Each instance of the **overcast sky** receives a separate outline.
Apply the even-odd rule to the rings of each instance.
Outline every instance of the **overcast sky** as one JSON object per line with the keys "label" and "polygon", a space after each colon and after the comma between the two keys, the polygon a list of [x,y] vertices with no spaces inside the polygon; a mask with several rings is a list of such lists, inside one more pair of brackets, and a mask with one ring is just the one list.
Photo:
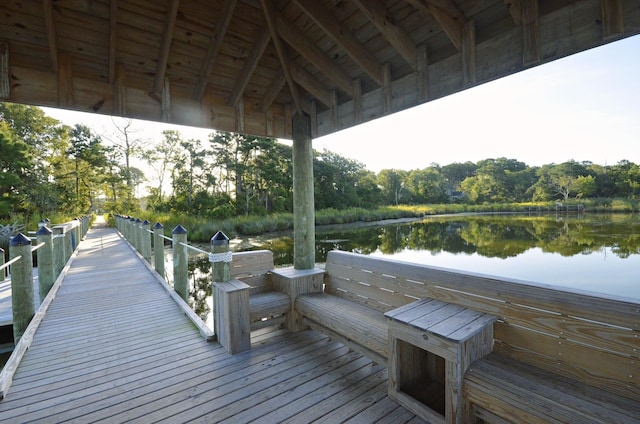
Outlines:
{"label": "overcast sky", "polygon": [[[585,161],[610,165],[624,159],[640,164],[640,35],[565,58],[404,111],[314,140],[314,149],[327,149],[365,164],[368,169],[377,172],[384,168],[417,169],[426,167],[433,163],[445,164],[501,157],[519,160],[533,166],[570,160]],[[69,125],[84,123],[100,133],[113,131],[112,119],[103,116],[45,108],[47,114]],[[199,138],[204,142],[211,131],[140,121],[134,123],[146,140],[161,139],[161,130],[173,128],[181,132],[184,138]]]}

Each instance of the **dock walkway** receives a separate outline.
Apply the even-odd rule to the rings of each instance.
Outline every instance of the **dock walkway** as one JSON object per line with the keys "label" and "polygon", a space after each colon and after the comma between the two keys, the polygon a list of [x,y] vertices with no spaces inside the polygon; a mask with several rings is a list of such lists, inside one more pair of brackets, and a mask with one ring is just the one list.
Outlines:
{"label": "dock walkway", "polygon": [[267,329],[252,333],[252,350],[232,357],[216,342],[207,342],[141,260],[115,230],[102,226],[91,229],[82,243],[16,372],[7,395],[0,403],[0,423],[55,422],[87,423],[92,422],[227,422],[242,423],[256,420],[262,423],[289,422],[309,422],[416,423],[422,421],[387,397],[387,370],[319,333],[311,331],[294,334],[278,329]]}

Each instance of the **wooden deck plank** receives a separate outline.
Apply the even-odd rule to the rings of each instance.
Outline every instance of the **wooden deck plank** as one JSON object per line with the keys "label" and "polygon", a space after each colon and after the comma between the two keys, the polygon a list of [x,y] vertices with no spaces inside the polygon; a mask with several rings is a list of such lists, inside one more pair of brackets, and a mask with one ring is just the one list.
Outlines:
{"label": "wooden deck plank", "polygon": [[[13,378],[13,383],[4,400],[0,401],[0,416],[3,423],[44,422],[140,422],[161,421],[173,423],[192,421],[208,422],[226,420],[233,422],[255,420],[266,423],[306,417],[316,419],[329,416],[348,419],[373,408],[369,413],[411,419],[413,415],[393,401],[386,399],[386,370],[324,335],[313,331],[292,334],[276,328],[258,330],[252,333],[252,350],[231,356],[217,343],[207,342],[128,245],[111,229],[94,227],[80,245],[76,256]],[[337,406],[343,409],[339,415],[330,414]]]}

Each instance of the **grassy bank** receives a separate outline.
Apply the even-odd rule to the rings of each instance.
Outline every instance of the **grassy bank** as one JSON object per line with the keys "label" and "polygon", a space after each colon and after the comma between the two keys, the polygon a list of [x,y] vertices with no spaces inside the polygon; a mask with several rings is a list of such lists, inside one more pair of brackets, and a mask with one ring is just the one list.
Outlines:
{"label": "grassy bank", "polygon": [[[362,208],[351,208],[343,210],[329,209],[316,211],[316,222],[317,226],[379,221],[391,219],[418,218],[429,215],[462,213],[501,212],[523,212],[527,208],[538,208],[555,210],[555,202],[530,202],[522,203],[487,204],[483,205],[451,204],[423,205],[402,205],[395,207],[383,207],[370,210]],[[181,225],[187,229],[189,241],[207,242],[218,231],[222,231],[229,237],[265,234],[272,232],[293,230],[293,214],[276,214],[265,216],[243,216],[225,220],[214,221],[208,218],[186,215],[179,215],[143,213],[136,217],[149,220],[153,224],[160,221],[165,227],[165,235],[170,236],[172,231],[177,225]],[[640,201],[624,199],[586,199],[579,201],[573,201],[568,204],[583,204],[586,212],[631,213],[640,211]]]}

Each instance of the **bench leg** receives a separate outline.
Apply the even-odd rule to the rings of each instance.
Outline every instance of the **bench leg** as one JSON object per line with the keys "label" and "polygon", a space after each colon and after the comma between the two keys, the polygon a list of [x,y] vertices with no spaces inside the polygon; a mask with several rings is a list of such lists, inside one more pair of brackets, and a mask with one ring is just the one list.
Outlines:
{"label": "bench leg", "polygon": [[289,331],[294,332],[304,331],[307,327],[303,322],[303,317],[294,308],[296,297],[303,294],[318,292],[322,292],[323,288],[323,282],[324,270],[316,268],[308,270],[298,270],[292,267],[279,268],[272,271],[271,276],[274,288],[279,291],[289,295],[291,302],[290,312],[287,315],[286,322],[286,326]]}
{"label": "bench leg", "polygon": [[249,285],[237,280],[232,280],[228,282],[218,283],[214,283],[214,299],[215,303],[214,307],[215,311],[214,321],[215,331],[218,341],[229,353],[234,354],[251,349],[250,334]]}

